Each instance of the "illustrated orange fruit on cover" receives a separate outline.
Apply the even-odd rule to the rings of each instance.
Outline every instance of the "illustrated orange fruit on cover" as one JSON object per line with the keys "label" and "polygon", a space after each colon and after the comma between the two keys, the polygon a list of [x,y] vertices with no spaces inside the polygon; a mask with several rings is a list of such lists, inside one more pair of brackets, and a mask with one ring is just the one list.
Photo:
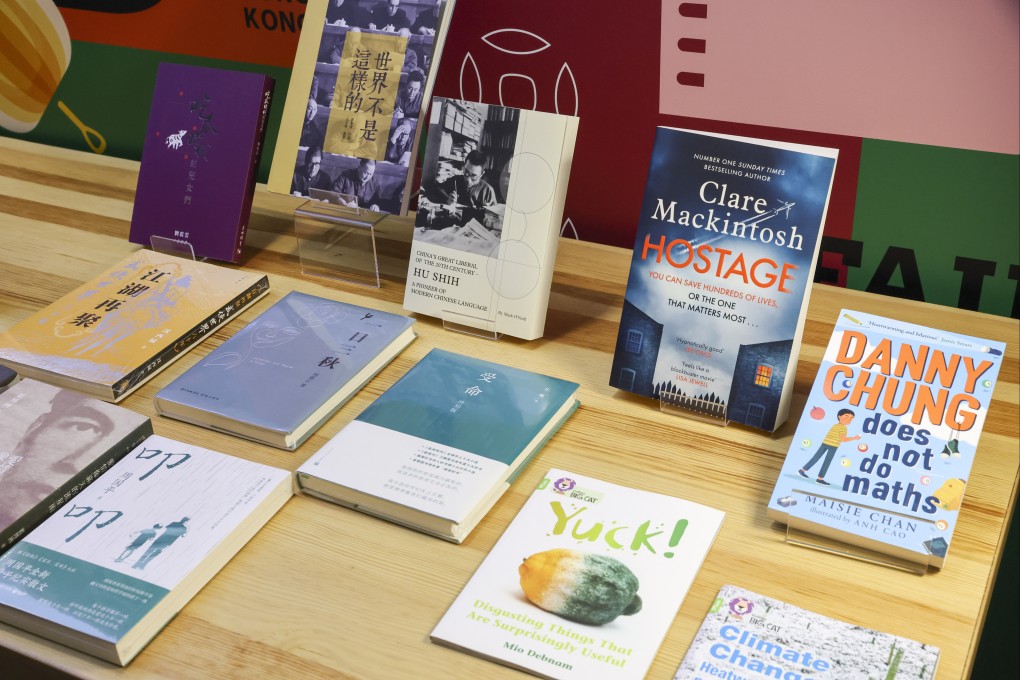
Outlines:
{"label": "illustrated orange fruit on cover", "polygon": [[609,556],[585,553],[568,549],[553,549],[528,556],[519,567],[520,583],[525,596],[538,607],[572,621],[593,625],[601,625],[612,621],[620,615],[631,615],[641,610],[641,599],[637,594],[639,583],[633,572],[621,562]]}

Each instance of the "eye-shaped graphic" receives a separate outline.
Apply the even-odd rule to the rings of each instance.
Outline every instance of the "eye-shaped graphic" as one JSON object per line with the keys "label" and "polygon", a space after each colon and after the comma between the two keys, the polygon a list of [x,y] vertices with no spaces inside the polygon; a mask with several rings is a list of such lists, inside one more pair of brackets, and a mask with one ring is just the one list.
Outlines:
{"label": "eye-shaped graphic", "polygon": [[504,28],[493,31],[481,36],[481,40],[495,49],[509,54],[520,55],[528,55],[535,54],[549,48],[551,45],[548,41],[534,33],[525,30],[512,28]]}
{"label": "eye-shaped graphic", "polygon": [[[578,115],[579,103],[577,84],[569,64],[564,60],[553,75],[549,67],[556,63],[556,57],[545,58],[541,62],[512,60],[514,66],[512,71],[499,74],[483,74],[473,54],[469,50],[462,61],[459,77],[460,98],[469,101],[483,101],[483,83],[495,79],[501,105],[544,110],[549,110],[568,115]],[[490,50],[495,50],[511,57],[524,57],[556,48],[551,42],[533,32],[514,28],[504,28],[492,31],[481,37],[482,44],[475,49],[480,55]],[[551,93],[553,106],[548,105],[546,97]],[[492,62],[491,57],[483,62]],[[507,62],[505,57],[500,62]]]}

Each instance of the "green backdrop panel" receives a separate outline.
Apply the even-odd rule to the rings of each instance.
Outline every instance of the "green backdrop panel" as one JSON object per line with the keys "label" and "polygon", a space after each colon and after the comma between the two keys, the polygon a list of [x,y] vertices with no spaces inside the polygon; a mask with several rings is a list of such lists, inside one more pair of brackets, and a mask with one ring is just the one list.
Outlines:
{"label": "green backdrop panel", "polygon": [[1020,156],[864,139],[862,149],[852,240],[864,245],[860,266],[848,269],[847,287],[1015,317],[1020,265],[1020,207],[1017,200],[1017,188],[1020,184]]}
{"label": "green backdrop panel", "polygon": [[[74,41],[69,66],[50,104],[36,128],[27,134],[16,134],[0,127],[0,134],[72,149],[90,151],[99,144],[99,134],[106,143],[105,155],[139,159],[145,134],[157,67],[161,61],[264,73],[277,79],[274,98],[266,139],[266,147],[259,170],[258,181],[266,182],[290,74],[290,68],[251,65],[199,57]],[[73,121],[57,103],[62,102],[78,121]],[[95,130],[89,134],[91,146],[83,131],[83,127]]]}

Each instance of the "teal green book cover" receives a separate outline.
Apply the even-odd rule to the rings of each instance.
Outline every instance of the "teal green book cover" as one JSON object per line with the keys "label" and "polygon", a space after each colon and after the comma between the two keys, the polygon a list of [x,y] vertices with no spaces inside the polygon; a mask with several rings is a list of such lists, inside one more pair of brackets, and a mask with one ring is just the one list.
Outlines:
{"label": "teal green book cover", "polygon": [[434,348],[403,377],[358,416],[357,420],[510,464],[546,424],[548,420],[579,387],[575,383]]}
{"label": "teal green book cover", "polygon": [[461,535],[453,536],[438,529],[433,530],[447,538],[461,538],[508,485],[516,472],[533,457],[577,406],[576,383],[435,348],[297,470],[299,485],[333,499],[420,528],[419,521],[426,516],[461,526]]}

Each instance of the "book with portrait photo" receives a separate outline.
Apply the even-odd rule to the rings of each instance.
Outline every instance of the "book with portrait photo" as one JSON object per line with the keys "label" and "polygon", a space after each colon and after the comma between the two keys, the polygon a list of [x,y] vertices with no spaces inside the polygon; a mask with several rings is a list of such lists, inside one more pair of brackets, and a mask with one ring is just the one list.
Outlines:
{"label": "book with portrait photo", "polygon": [[406,215],[422,126],[456,0],[308,0],[268,182],[270,191],[314,199],[313,190],[327,190],[344,197],[343,206],[391,214]]}
{"label": "book with portrait photo", "polygon": [[578,407],[576,383],[434,348],[297,470],[297,484],[302,491],[457,543],[462,542],[509,486],[515,477]]}
{"label": "book with portrait photo", "polygon": [[129,241],[158,249],[168,240],[188,244],[196,257],[235,262],[241,259],[275,83],[274,79],[263,74],[162,62],[158,69],[141,161],[129,236]]}
{"label": "book with portrait photo", "polygon": [[450,323],[530,340],[543,336],[564,205],[578,123],[576,117],[436,97],[432,110],[404,300],[405,309],[434,316]]}
{"label": "book with portrait photo", "polygon": [[160,414],[293,451],[415,338],[412,318],[307,294],[293,290],[155,395],[155,407]]}
{"label": "book with portrait photo", "polygon": [[287,471],[158,436],[153,434],[0,557],[0,622],[121,666],[126,665],[180,611],[289,499],[293,493],[291,475]]}
{"label": "book with portrait photo", "polygon": [[268,276],[162,254],[146,249],[138,251],[0,334],[0,361],[21,374],[63,387],[76,389],[110,402],[121,400],[268,292]]}
{"label": "book with portrait photo", "polygon": [[74,390],[65,390],[27,377],[0,395],[0,553],[54,512],[153,432],[150,419],[133,411],[92,398]]}

